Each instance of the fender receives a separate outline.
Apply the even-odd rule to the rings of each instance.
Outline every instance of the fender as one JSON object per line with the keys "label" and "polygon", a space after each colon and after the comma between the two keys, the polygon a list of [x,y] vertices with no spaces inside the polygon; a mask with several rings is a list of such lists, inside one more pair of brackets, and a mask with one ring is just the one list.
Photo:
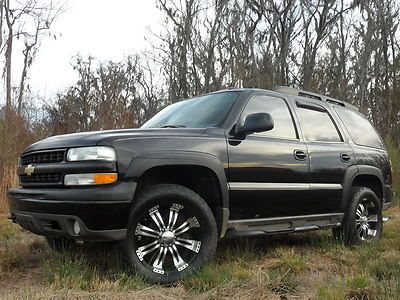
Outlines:
{"label": "fender", "polygon": [[188,151],[155,151],[134,157],[129,165],[128,171],[126,174],[126,179],[132,179],[136,181],[147,171],[155,167],[174,165],[188,165],[205,167],[211,170],[216,175],[221,189],[222,207],[217,212],[217,218],[219,221],[219,233],[221,238],[224,237],[226,231],[229,218],[229,196],[228,185],[223,165],[219,159],[215,156],[207,153]]}
{"label": "fender", "polygon": [[171,152],[159,151],[136,156],[130,163],[126,177],[129,178],[137,179],[149,169],[160,166],[177,165],[192,165],[206,167],[213,171],[217,177],[220,184],[223,208],[229,208],[228,189],[227,181],[223,165],[217,157],[210,154],[186,151],[175,151]]}
{"label": "fender", "polygon": [[381,184],[382,191],[385,191],[384,187],[383,172],[378,168],[373,166],[367,165],[354,165],[350,166],[346,172],[343,183],[343,190],[341,204],[341,211],[345,211],[350,194],[352,185],[355,178],[360,175],[371,175],[376,177],[380,180]]}

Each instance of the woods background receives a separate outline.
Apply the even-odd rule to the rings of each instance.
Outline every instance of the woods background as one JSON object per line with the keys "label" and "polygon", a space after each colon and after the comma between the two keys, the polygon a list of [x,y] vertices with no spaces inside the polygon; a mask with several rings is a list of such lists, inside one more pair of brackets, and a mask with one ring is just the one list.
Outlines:
{"label": "woods background", "polygon": [[[147,51],[131,54],[122,61],[99,61],[89,57],[73,57],[73,67],[79,78],[75,84],[44,101],[41,96],[32,93],[29,86],[30,70],[43,39],[50,38],[53,24],[61,14],[67,14],[65,3],[34,0],[0,0],[0,51],[2,67],[3,90],[0,94],[5,98],[0,103],[0,211],[6,212],[5,194],[8,187],[16,184],[15,169],[20,152],[30,143],[51,135],[90,130],[137,127],[166,105],[196,95],[230,87],[245,87],[270,88],[276,85],[286,85],[329,95],[355,104],[367,115],[385,139],[392,156],[395,182],[399,182],[400,111],[400,56],[399,1],[387,0],[358,0],[354,1],[332,0],[157,0],[156,4],[163,16],[163,28],[159,33],[149,30]],[[13,66],[16,54],[14,44],[23,42],[23,53],[17,53],[23,67],[20,74],[15,74]],[[12,78],[20,78],[16,83]]]}

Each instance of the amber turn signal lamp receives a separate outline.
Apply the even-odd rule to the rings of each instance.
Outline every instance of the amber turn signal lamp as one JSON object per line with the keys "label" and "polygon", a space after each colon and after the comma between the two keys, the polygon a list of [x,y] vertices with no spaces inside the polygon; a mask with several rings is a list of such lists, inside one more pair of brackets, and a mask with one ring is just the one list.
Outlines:
{"label": "amber turn signal lamp", "polygon": [[100,174],[94,174],[94,183],[97,184],[109,184],[113,183],[117,181],[117,174],[115,173],[102,173]]}
{"label": "amber turn signal lamp", "polygon": [[113,183],[117,181],[118,177],[117,173],[85,173],[81,174],[69,174],[65,175],[64,180],[64,184],[67,186],[71,186],[92,185],[100,185],[109,184]]}

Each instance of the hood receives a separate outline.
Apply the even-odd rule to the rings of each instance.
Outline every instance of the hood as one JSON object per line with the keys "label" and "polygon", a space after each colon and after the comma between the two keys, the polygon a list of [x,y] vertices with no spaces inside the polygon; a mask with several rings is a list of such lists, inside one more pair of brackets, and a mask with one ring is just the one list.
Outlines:
{"label": "hood", "polygon": [[34,151],[51,149],[62,148],[66,148],[88,146],[92,146],[100,144],[109,144],[113,141],[119,139],[150,137],[154,137],[161,136],[159,137],[199,136],[204,135],[206,129],[202,128],[198,129],[188,128],[147,128],[145,129],[128,129],[116,130],[94,131],[60,135],[50,137],[37,142],[27,147],[23,153]]}

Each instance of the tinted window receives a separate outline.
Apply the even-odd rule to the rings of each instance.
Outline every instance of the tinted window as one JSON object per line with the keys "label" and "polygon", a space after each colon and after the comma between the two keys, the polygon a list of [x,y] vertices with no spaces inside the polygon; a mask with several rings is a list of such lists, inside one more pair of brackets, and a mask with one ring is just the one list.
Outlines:
{"label": "tinted window", "polygon": [[383,148],[383,144],[379,136],[376,131],[368,120],[360,113],[343,108],[335,108],[339,116],[347,128],[352,139],[356,144],[374,147],[379,148]]}
{"label": "tinted window", "polygon": [[231,91],[200,96],[192,99],[176,103],[167,107],[158,113],[141,127],[143,128],[177,127],[199,128],[218,127],[224,121],[227,116],[237,97],[240,92]]}
{"label": "tinted window", "polygon": [[331,118],[326,111],[322,111],[304,108],[299,107],[298,110],[299,110],[301,127],[305,138],[308,141],[335,142],[340,142],[341,140],[340,136]]}
{"label": "tinted window", "polygon": [[247,115],[255,113],[262,113],[260,112],[268,113],[272,116],[274,123],[274,127],[272,130],[254,134],[264,136],[277,138],[296,139],[297,137],[292,118],[286,102],[282,99],[265,96],[254,96],[248,103],[243,113],[244,119]]}

